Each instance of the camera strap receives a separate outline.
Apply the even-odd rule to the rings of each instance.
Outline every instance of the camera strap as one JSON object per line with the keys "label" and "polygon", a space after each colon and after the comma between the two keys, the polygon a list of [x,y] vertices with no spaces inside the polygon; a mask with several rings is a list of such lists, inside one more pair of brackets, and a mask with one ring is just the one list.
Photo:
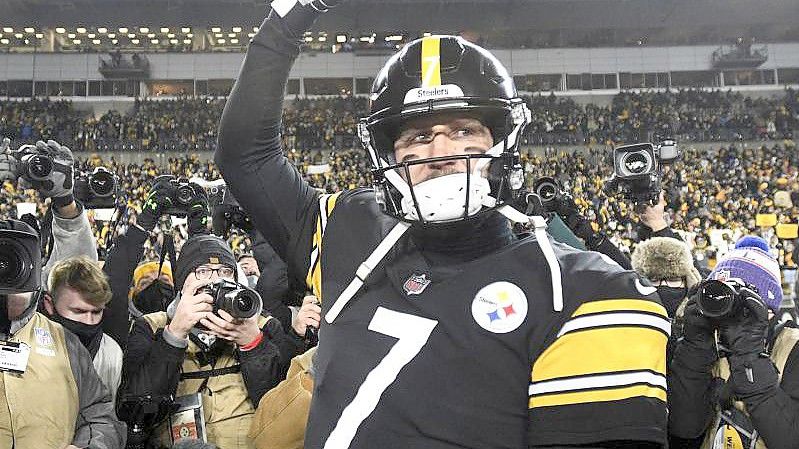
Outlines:
{"label": "camera strap", "polygon": [[[214,368],[207,370],[184,373],[180,373],[180,380],[200,379],[204,379],[207,381],[210,377],[223,376],[221,375],[233,374],[241,372],[241,364],[236,364],[231,366],[222,368]],[[205,382],[201,388],[204,388]]]}
{"label": "camera strap", "polygon": [[[156,279],[159,279],[162,273],[162,268],[167,254],[173,271],[176,269],[176,254],[174,242],[174,239],[171,233],[165,233],[163,235],[163,243],[160,251],[158,272]],[[168,304],[163,304],[163,309],[166,310]],[[171,301],[171,298],[167,300]]]}

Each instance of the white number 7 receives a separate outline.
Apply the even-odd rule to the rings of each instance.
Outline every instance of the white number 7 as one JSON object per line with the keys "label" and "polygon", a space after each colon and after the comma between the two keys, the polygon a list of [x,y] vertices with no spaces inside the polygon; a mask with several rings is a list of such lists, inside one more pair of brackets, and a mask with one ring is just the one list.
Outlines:
{"label": "white number 7", "polygon": [[375,409],[384,391],[394,382],[402,368],[410,362],[422,349],[439,321],[394,311],[379,306],[367,329],[399,339],[396,343],[372,371],[366,377],[353,400],[343,411],[336,425],[324,445],[324,449],[344,449],[348,448],[359,426]]}

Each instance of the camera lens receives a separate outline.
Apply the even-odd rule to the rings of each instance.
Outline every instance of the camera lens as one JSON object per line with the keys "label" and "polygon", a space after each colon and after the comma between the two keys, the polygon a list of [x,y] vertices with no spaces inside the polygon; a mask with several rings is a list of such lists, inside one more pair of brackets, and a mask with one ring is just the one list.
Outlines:
{"label": "camera lens", "polygon": [[182,205],[186,206],[190,204],[194,198],[194,191],[192,187],[184,184],[177,187],[177,193],[176,198],[177,202]]}
{"label": "camera lens", "polygon": [[222,308],[235,318],[244,319],[249,318],[260,312],[261,306],[261,300],[259,295],[255,292],[248,289],[240,288],[229,292],[226,296],[225,307]]}
{"label": "camera lens", "polygon": [[535,193],[538,194],[542,201],[549,201],[555,198],[559,189],[557,185],[553,182],[547,179],[541,179],[535,188]]}
{"label": "camera lens", "polygon": [[26,168],[27,173],[30,178],[34,180],[44,180],[53,172],[53,162],[51,158],[43,155],[33,154],[35,155],[29,155],[23,156],[22,161]]}
{"label": "camera lens", "polygon": [[736,290],[722,281],[714,280],[707,280],[702,285],[698,299],[697,304],[702,314],[709,318],[719,318],[727,316],[732,312],[736,296]]}
{"label": "camera lens", "polygon": [[636,152],[631,152],[624,156],[622,164],[622,167],[625,172],[625,176],[634,176],[648,173],[651,169],[652,162],[649,154],[644,151],[634,151]]}
{"label": "camera lens", "polygon": [[115,180],[113,174],[104,170],[97,170],[90,176],[89,183],[89,187],[93,194],[98,197],[106,197],[112,195],[115,189]]}
{"label": "camera lens", "polygon": [[0,239],[0,286],[3,288],[15,288],[25,283],[30,275],[31,267],[25,264],[24,260],[31,260],[31,257],[26,257],[27,253],[26,249],[16,241],[6,238]]}

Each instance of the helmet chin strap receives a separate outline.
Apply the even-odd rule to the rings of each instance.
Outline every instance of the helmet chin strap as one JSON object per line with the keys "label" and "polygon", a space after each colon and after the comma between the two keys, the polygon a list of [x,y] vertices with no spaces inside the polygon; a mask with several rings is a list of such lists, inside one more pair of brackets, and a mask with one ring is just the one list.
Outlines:
{"label": "helmet chin strap", "polygon": [[514,223],[525,224],[531,223],[534,225],[536,240],[540,247],[544,255],[550,270],[553,295],[553,309],[559,312],[563,310],[563,296],[561,280],[561,270],[548,235],[546,232],[547,226],[546,220],[540,216],[528,216],[509,205],[504,205],[496,210]]}

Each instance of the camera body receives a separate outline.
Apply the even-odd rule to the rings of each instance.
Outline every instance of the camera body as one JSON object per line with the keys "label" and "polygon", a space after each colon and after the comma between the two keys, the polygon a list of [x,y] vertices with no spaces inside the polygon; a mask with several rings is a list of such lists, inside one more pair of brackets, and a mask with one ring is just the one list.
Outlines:
{"label": "camera body", "polygon": [[556,213],[558,209],[560,200],[565,196],[565,194],[560,183],[555,178],[549,177],[541,177],[533,184],[533,192],[539,197],[545,213]]}
{"label": "camera body", "polygon": [[624,198],[639,204],[656,204],[659,200],[659,196],[662,189],[661,185],[663,164],[668,164],[679,158],[680,152],[674,140],[665,140],[657,145],[650,143],[638,143],[620,146],[613,149],[614,174],[611,179],[605,182],[605,190],[608,194],[621,193]]}
{"label": "camera body", "polygon": [[219,310],[223,310],[235,318],[240,319],[246,319],[254,316],[262,311],[262,301],[260,296],[256,291],[230,280],[220,279],[201,288],[200,291],[207,293],[214,298],[213,305],[213,312],[217,314]]}
{"label": "camera body", "polygon": [[752,297],[762,304],[761,297],[757,292],[756,288],[738,279],[734,279],[722,280],[710,279],[703,281],[700,285],[696,299],[697,306],[702,314],[709,319],[716,322],[722,322],[728,320],[735,320],[742,312],[744,308],[744,301]]}
{"label": "camera body", "polygon": [[195,188],[195,184],[191,183],[187,178],[176,178],[171,175],[161,175],[155,179],[154,184],[162,183],[166,185],[166,195],[171,199],[172,206],[165,210],[163,214],[181,217],[187,216],[191,205],[198,199],[199,193]]}
{"label": "camera body", "polygon": [[248,233],[252,231],[253,226],[249,216],[241,207],[230,191],[224,190],[220,202],[213,206],[212,219],[212,226],[214,234],[224,238],[228,237],[232,227]]}
{"label": "camera body", "polygon": [[29,225],[17,220],[5,220],[0,222],[0,294],[32,292],[39,288],[41,284],[42,268],[40,241],[38,234]]}
{"label": "camera body", "polygon": [[87,209],[112,208],[116,207],[116,203],[118,188],[118,180],[115,174],[104,167],[96,167],[91,173],[85,172],[81,172],[75,177],[74,186],[74,195],[83,205]]}

